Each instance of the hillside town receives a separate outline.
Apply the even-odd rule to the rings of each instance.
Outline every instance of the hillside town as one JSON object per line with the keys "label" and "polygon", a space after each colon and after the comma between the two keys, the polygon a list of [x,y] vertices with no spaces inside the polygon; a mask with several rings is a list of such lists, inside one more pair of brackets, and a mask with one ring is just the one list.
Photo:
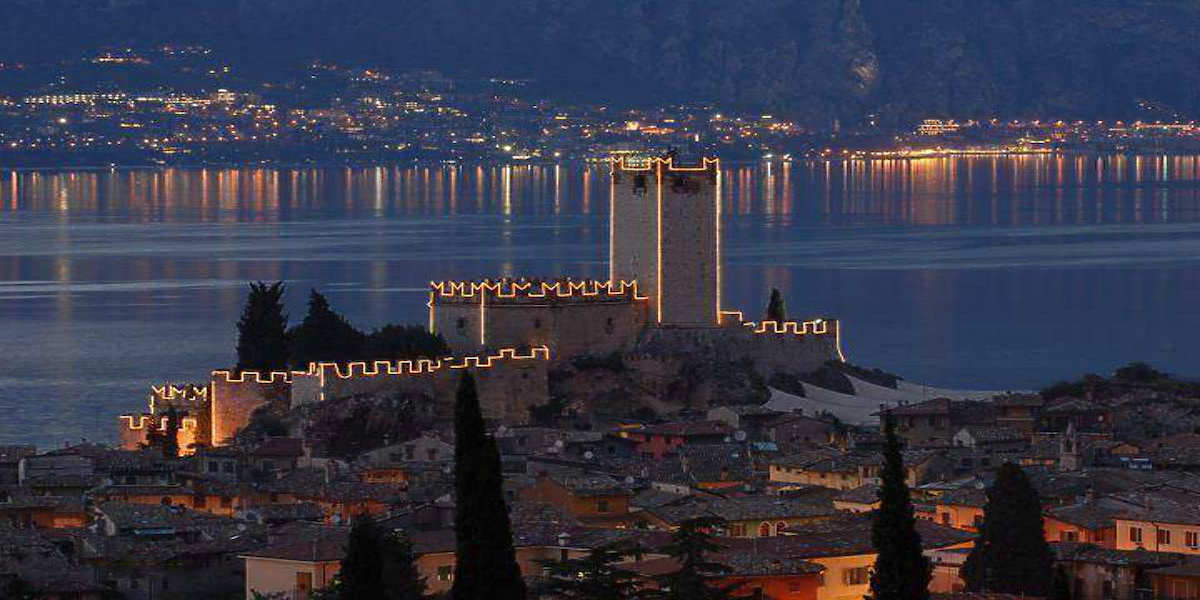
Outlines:
{"label": "hillside town", "polygon": [[[299,434],[308,424],[295,424],[276,435],[257,433],[228,446],[194,448],[172,457],[161,444],[122,450],[85,442],[47,450],[19,446],[0,449],[0,578],[27,582],[40,598],[104,598],[114,591],[129,599],[270,596],[301,598],[329,583],[343,558],[351,521],[363,514],[410,536],[417,568],[432,595],[449,591],[454,567],[454,432],[450,422],[433,420],[408,439],[378,440],[367,450],[343,456]],[[722,405],[704,411],[684,410],[660,420],[627,419],[596,429],[531,426],[494,427],[516,555],[523,576],[532,581],[543,576],[543,561],[575,558],[617,540],[659,547],[689,518],[716,518],[720,557],[732,568],[721,581],[740,584],[738,597],[830,599],[864,596],[875,554],[871,541],[871,514],[878,506],[883,437],[877,427],[848,426],[829,414],[782,412],[759,405]],[[1136,364],[1109,378],[1095,378],[1033,394],[1008,394],[981,401],[937,398],[885,408],[904,443],[905,473],[924,549],[932,564],[931,593],[960,595],[965,587],[959,571],[978,533],[997,468],[1006,463],[1022,466],[1040,497],[1045,538],[1071,584],[1073,598],[1191,598],[1200,584],[1200,435],[1189,431],[1146,437],[1140,411],[1194,402],[1196,390]],[[652,550],[626,567],[647,578],[669,566],[670,559]]]}

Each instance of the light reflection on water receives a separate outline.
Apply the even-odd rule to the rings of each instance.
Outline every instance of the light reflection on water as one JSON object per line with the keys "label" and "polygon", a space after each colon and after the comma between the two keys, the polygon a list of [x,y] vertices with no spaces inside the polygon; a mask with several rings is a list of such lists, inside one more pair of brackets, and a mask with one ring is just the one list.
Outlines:
{"label": "light reflection on water", "polygon": [[[140,408],[150,382],[194,380],[232,361],[233,329],[247,279],[285,279],[291,286],[289,309],[299,319],[307,287],[320,287],[352,320],[367,328],[394,321],[422,322],[425,284],[432,279],[508,275],[605,276],[608,184],[602,168],[563,165],[558,167],[403,167],[307,169],[178,169],[134,171],[0,172],[0,443],[29,440],[45,444],[68,438],[112,439],[116,413]],[[783,289],[792,316],[827,315],[843,318],[849,359],[938,385],[1026,389],[1089,370],[1100,371],[1141,358],[1172,371],[1200,376],[1192,345],[1200,330],[1194,308],[1200,300],[1200,157],[1029,156],[727,165],[723,171],[726,302],[757,314],[771,286]]]}

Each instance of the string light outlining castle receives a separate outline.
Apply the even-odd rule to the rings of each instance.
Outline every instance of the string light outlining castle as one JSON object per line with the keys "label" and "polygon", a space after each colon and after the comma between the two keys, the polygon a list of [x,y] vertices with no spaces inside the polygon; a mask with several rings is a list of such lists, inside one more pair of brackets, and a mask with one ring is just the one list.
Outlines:
{"label": "string light outlining castle", "polygon": [[207,385],[188,388],[187,394],[172,386],[153,387],[148,414],[121,416],[122,444],[133,447],[146,438],[146,426],[166,430],[166,407],[174,406],[185,417],[181,420],[189,445],[225,445],[259,407],[281,399],[295,406],[347,395],[402,389],[427,394],[446,413],[453,399],[454,370],[468,368],[478,372],[482,407],[490,418],[513,425],[526,422],[529,408],[549,401],[549,366],[578,356],[616,353],[646,355],[679,354],[723,360],[750,360],[760,372],[809,372],[829,360],[844,360],[840,347],[840,322],[830,319],[778,322],[745,320],[742,313],[722,306],[721,177],[719,159],[707,158],[687,165],[670,156],[641,158],[621,157],[610,162],[609,280],[496,279],[430,282],[428,329],[444,338],[455,356],[435,361],[363,362],[340,365],[313,362],[303,371],[270,373],[214,371]]}

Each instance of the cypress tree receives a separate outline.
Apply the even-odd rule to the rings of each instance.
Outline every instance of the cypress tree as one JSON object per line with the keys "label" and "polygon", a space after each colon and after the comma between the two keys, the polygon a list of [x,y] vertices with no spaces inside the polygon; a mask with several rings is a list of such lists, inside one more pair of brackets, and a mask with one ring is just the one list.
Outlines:
{"label": "cypress tree", "polygon": [[618,542],[593,548],[583,557],[561,561],[546,561],[542,563],[547,572],[547,581],[538,588],[537,592],[540,596],[573,600],[630,600],[637,597],[638,588],[634,572],[615,566],[627,557],[635,554],[635,550]]}
{"label": "cypress tree", "polygon": [[1070,579],[1062,566],[1058,566],[1054,570],[1053,590],[1052,591],[1051,600],[1072,600],[1072,588]]}
{"label": "cypress tree", "polygon": [[1052,590],[1053,557],[1044,535],[1042,512],[1038,493],[1021,468],[1007,462],[998,469],[995,481],[988,489],[983,521],[978,538],[962,569],[962,576],[969,590],[1046,597]]}
{"label": "cypress tree", "polygon": [[287,316],[284,312],[282,301],[284,290],[283,281],[268,284],[261,282],[250,283],[250,289],[242,315],[237,325],[239,334],[237,344],[237,370],[273,371],[286,369],[288,364],[286,331],[287,327]]}
{"label": "cypress tree", "polygon": [[293,368],[303,369],[311,362],[331,362],[344,363],[362,359],[367,336],[352,326],[345,317],[332,310],[327,299],[314,289],[310,291],[307,313],[303,321],[289,332],[289,357]]}
{"label": "cypress tree", "polygon": [[672,542],[658,550],[674,559],[680,563],[678,570],[655,577],[659,589],[648,593],[650,597],[665,600],[725,600],[733,598],[732,592],[737,586],[719,586],[714,584],[714,579],[730,572],[730,567],[710,559],[710,555],[724,548],[714,542],[714,536],[710,533],[711,529],[721,525],[724,521],[710,517],[700,517],[683,521],[673,535]]}
{"label": "cypress tree", "polygon": [[786,308],[780,292],[777,288],[772,288],[772,290],[766,312],[766,320],[781,322],[786,321]]}
{"label": "cypress tree", "polygon": [[923,554],[921,538],[915,527],[915,519],[904,471],[900,440],[896,433],[894,418],[889,414],[885,414],[885,445],[883,451],[884,463],[881,475],[880,508],[875,512],[872,528],[872,543],[878,555],[870,577],[870,599],[875,600],[925,600],[929,598],[928,585],[931,579],[931,565]]}
{"label": "cypress tree", "polygon": [[381,527],[367,514],[355,519],[347,544],[336,583],[326,594],[332,600],[420,600],[424,596],[425,585],[417,570],[411,544],[406,537]]}
{"label": "cypress tree", "polygon": [[180,420],[182,416],[175,406],[170,406],[166,412],[167,422],[162,442],[162,450],[164,458],[171,459],[179,458],[180,450],[178,439],[178,435],[180,430]]}
{"label": "cypress tree", "polygon": [[470,373],[464,371],[459,384],[455,407],[455,512],[456,562],[451,596],[453,600],[482,600],[496,598],[523,600],[526,596],[526,587],[516,560],[512,539],[512,527],[502,490],[502,475],[499,452],[495,441],[486,431],[474,379]]}

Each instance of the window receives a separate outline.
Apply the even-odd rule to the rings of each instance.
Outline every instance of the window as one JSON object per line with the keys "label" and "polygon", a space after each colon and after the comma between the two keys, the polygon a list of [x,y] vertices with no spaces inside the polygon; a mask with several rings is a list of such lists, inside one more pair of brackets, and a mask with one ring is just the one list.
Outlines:
{"label": "window", "polygon": [[793,578],[788,580],[788,589],[789,593],[794,593],[804,591],[805,585],[802,579]]}
{"label": "window", "polygon": [[746,537],[746,525],[743,523],[735,523],[730,526],[730,537]]}
{"label": "window", "polygon": [[232,461],[228,461],[224,463],[224,473],[235,473],[235,463]]}
{"label": "window", "polygon": [[223,508],[232,508],[232,498],[228,497],[222,497],[220,500],[220,506]]}
{"label": "window", "polygon": [[843,584],[848,585],[863,585],[869,583],[869,569],[866,567],[855,567],[842,570],[842,576]]}
{"label": "window", "polygon": [[1060,531],[1060,541],[1067,542],[1074,542],[1078,541],[1078,532],[1074,531],[1065,531]]}
{"label": "window", "polygon": [[1190,548],[1195,548],[1200,546],[1200,532],[1194,531],[1186,531],[1185,534],[1185,544]]}
{"label": "window", "polygon": [[450,565],[442,565],[437,568],[437,579],[440,581],[452,581],[453,577],[453,567]]}
{"label": "window", "polygon": [[163,506],[169,506],[172,504],[171,499],[170,497],[162,497],[159,503]]}
{"label": "window", "polygon": [[1106,580],[1102,582],[1102,598],[1110,599],[1115,597],[1114,590],[1114,586],[1112,580]]}
{"label": "window", "polygon": [[542,324],[541,320],[539,319],[534,319],[533,325],[535,329],[540,329]]}
{"label": "window", "polygon": [[427,448],[427,454],[428,460],[432,461],[436,460],[438,453],[438,448]]}
{"label": "window", "polygon": [[597,505],[597,511],[603,513],[609,512],[609,505],[607,500],[598,500]]}
{"label": "window", "polygon": [[770,524],[765,522],[760,524],[758,532],[758,537],[768,537],[771,535],[771,531]]}
{"label": "window", "polygon": [[1139,527],[1131,527],[1129,531],[1129,541],[1140,544],[1142,541],[1142,529]]}
{"label": "window", "polygon": [[466,325],[466,321],[465,318],[461,318],[457,319],[456,324],[457,329],[461,330],[465,329]]}
{"label": "window", "polygon": [[951,516],[949,512],[941,513],[941,520],[943,525],[951,526],[952,524],[951,520]]}
{"label": "window", "polygon": [[194,508],[205,508],[207,504],[205,496],[193,496],[192,503]]}
{"label": "window", "polygon": [[787,523],[782,521],[776,523],[776,535],[782,535],[786,531],[787,527]]}
{"label": "window", "polygon": [[208,472],[215,473],[219,471],[219,463],[211,460],[208,464]]}
{"label": "window", "polygon": [[1157,544],[1162,545],[1171,545],[1171,534],[1170,530],[1163,529],[1159,529],[1156,531],[1157,535]]}
{"label": "window", "polygon": [[415,455],[415,449],[414,445],[407,445],[404,450],[405,452],[405,456],[407,460],[413,460]]}
{"label": "window", "polygon": [[973,516],[973,527],[978,528],[983,524],[983,515],[977,514]]}

